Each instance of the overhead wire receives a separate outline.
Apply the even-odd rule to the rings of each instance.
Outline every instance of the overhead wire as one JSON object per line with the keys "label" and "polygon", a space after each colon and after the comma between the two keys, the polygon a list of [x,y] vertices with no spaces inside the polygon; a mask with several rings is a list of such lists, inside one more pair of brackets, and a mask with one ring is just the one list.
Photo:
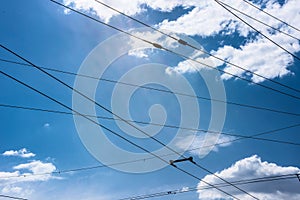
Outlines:
{"label": "overhead wire", "polygon": [[[149,86],[142,85],[138,85],[133,83],[124,82],[110,79],[101,77],[96,77],[88,75],[80,74],[68,71],[45,67],[39,67],[47,71],[51,71],[59,73],[64,74],[75,76],[78,76],[86,78],[91,79],[107,82],[117,84],[133,87],[135,87],[143,89],[156,91],[165,93],[174,94],[194,98],[201,100],[211,101],[218,102],[231,105],[248,108],[259,110],[283,114],[295,116],[299,117],[300,113],[286,112],[288,111],[278,110],[273,108],[263,107],[247,104],[238,103],[238,102],[219,100],[221,99],[212,99],[212,98],[195,95],[179,92],[166,90],[166,89],[157,88]],[[31,67],[35,68],[31,65],[24,63],[0,58],[0,61],[8,63],[30,67]]]}
{"label": "overhead wire", "polygon": [[[80,115],[89,121],[97,125],[123,140],[136,147],[144,151],[157,158],[163,162],[167,164],[169,164],[170,163],[159,156],[150,151],[143,147],[131,141],[118,133],[95,121],[86,116],[85,116],[72,108],[61,102],[57,100],[42,92],[31,86],[8,74],[2,71],[0,71],[1,74],[11,79],[28,88],[38,93],[52,101],[73,112],[79,115]],[[239,200],[240,199],[227,192],[219,188],[218,188],[206,181],[205,181],[189,172],[181,168],[177,167],[174,168],[200,181],[208,185],[213,187],[223,193],[235,199]]]}
{"label": "overhead wire", "polygon": [[290,34],[285,32],[278,28],[276,28],[256,18],[236,8],[222,1],[219,1],[223,4],[233,10],[253,20],[261,24],[262,24],[267,27],[279,32],[296,40],[300,40],[300,39]]}
{"label": "overhead wire", "polygon": [[[149,42],[150,41],[146,41],[147,42],[158,48],[165,49],[163,50],[171,51],[169,50],[164,48],[158,44]],[[60,82],[66,86],[68,86],[68,85],[62,82],[55,77],[49,74],[46,72],[46,74],[50,75],[50,77],[51,77]],[[99,105],[100,107],[114,115],[115,115],[115,114],[105,108],[102,107],[104,106]],[[154,138],[151,139],[153,139],[159,143],[163,145],[164,144]],[[83,96],[85,96],[85,98],[90,99],[81,93],[80,92],[76,92],[82,95]],[[120,31],[120,29],[119,29],[115,27],[113,28],[116,29]],[[43,71],[44,71],[45,74],[45,72],[45,71],[40,69],[38,70]],[[125,32],[123,31],[121,29],[121,32]],[[242,189],[236,188],[240,190]],[[136,36],[132,36],[135,37],[136,39]],[[62,4],[61,4],[61,5],[65,6]],[[94,103],[98,104],[95,102],[94,102]],[[202,169],[204,169],[203,166]],[[223,180],[223,181],[227,182],[224,180]],[[207,169],[206,170],[208,173]],[[53,2],[55,2],[54,0]],[[58,3],[57,1],[56,3]],[[144,41],[146,40],[142,40]],[[119,116],[118,118],[120,118]],[[131,125],[130,123],[129,125]],[[199,166],[198,164],[197,166]]]}
{"label": "overhead wire", "polygon": [[[254,75],[264,79],[281,86],[297,92],[300,92],[300,90],[298,89],[287,85],[266,77],[257,73],[240,66],[240,65],[235,64],[225,59],[223,59],[209,52],[190,44],[190,43],[184,40],[175,37],[170,34],[166,33],[162,31],[157,28],[151,26],[142,21],[130,16],[125,13],[110,6],[109,5],[98,0],[93,0],[100,4],[122,15],[151,29],[159,33],[172,39],[176,41],[180,44],[183,45],[188,46],[194,49],[210,56],[227,64],[242,70],[246,72],[246,73],[250,73]],[[225,73],[227,72],[222,70],[221,72]],[[198,64],[202,64],[201,62]]]}
{"label": "overhead wire", "polygon": [[114,26],[108,24],[90,16],[77,10],[63,4],[54,0],[48,0],[60,6],[70,10],[85,17],[103,25],[107,26],[111,28],[134,38],[150,44],[155,47],[155,48],[164,50],[170,53],[191,61],[198,63],[210,68],[229,75],[231,76],[259,86],[273,91],[281,94],[295,99],[300,100],[300,97],[284,92],[280,90],[276,89],[248,79],[223,70],[212,66],[205,63],[201,62],[200,61],[187,56],[173,51],[164,47],[159,44],[155,43],[152,42],[137,36],[133,34],[126,31],[120,29]]}
{"label": "overhead wire", "polygon": [[[149,194],[139,195],[123,198],[117,199],[120,200],[136,200],[154,198],[165,196],[173,195],[182,193],[186,193],[194,191],[199,191],[203,190],[212,189],[211,187],[204,187],[194,186],[192,187],[187,187],[186,189],[182,188],[173,190],[168,190]],[[234,183],[238,185],[242,185],[256,183],[270,182],[275,181],[293,179],[297,178],[298,177],[296,176],[300,174],[287,174],[285,175],[281,175],[265,177],[249,179],[240,180],[236,181],[231,181]],[[215,184],[219,187],[227,187],[230,185],[222,183],[220,184]]]}
{"label": "overhead wire", "polygon": [[290,51],[283,47],[279,44],[273,40],[265,34],[260,31],[257,29],[252,25],[240,17],[229,9],[224,2],[217,0],[212,0],[214,1],[218,4],[223,8],[234,16],[248,26],[259,34],[272,43],[281,49],[285,52],[292,56],[294,58],[300,61],[300,57],[299,57]]}
{"label": "overhead wire", "polygon": [[[156,45],[159,47],[161,46]],[[1,72],[2,74],[4,73],[2,72]],[[3,47],[2,44],[1,46]],[[3,74],[6,75],[8,74]],[[9,77],[12,78],[14,77]],[[14,80],[16,80],[15,78]],[[89,119],[88,117],[87,119]],[[119,31],[120,31],[120,30],[119,29]],[[152,42],[152,44],[153,44],[153,43]],[[154,44],[154,46],[155,46],[155,45]],[[15,55],[16,55],[16,54],[15,53]],[[46,73],[47,73],[47,72],[46,71]],[[27,86],[28,86],[28,85],[27,84]],[[32,89],[32,88],[31,87],[31,89]],[[49,97],[49,96],[48,95],[48,97]],[[225,180],[225,182],[226,182],[226,181]]]}
{"label": "overhead wire", "polygon": [[288,23],[273,15],[268,12],[267,12],[263,9],[255,5],[249,1],[247,0],[241,0],[243,1],[249,5],[260,11],[273,18],[274,19],[275,19],[289,27],[299,32],[300,32],[300,29]]}
{"label": "overhead wire", "polygon": [[[178,155],[182,157],[184,157],[182,155],[166,145],[162,142],[147,133],[129,122],[125,121],[123,118],[116,114],[111,111],[105,107],[84,94],[76,89],[73,88],[63,81],[37,66],[28,60],[6,47],[1,44],[0,43],[0,47],[7,51],[11,53],[22,60],[33,66],[40,71],[63,85],[72,90],[81,96],[90,101],[104,110],[115,116],[127,124],[144,134],[150,138],[168,149]],[[74,112],[78,114],[101,127],[133,145],[151,154],[152,155],[154,155],[161,160],[168,163],[169,165],[169,162],[154,154],[150,151],[131,141],[117,133],[99,123],[95,121],[90,119],[89,117],[85,116],[80,113],[76,111]],[[0,71],[2,74],[24,85],[25,84],[26,86],[42,95],[49,98],[67,109],[72,111],[73,109],[66,105],[41,92],[13,77],[2,71]],[[180,168],[174,167],[176,168],[184,173],[201,181],[201,179],[191,173]],[[255,199],[258,199],[246,191],[233,185],[232,186],[241,191],[247,194]],[[239,199],[223,191],[222,192],[236,199]],[[223,181],[227,182],[229,185],[230,183],[223,179]],[[209,185],[210,184],[206,182],[206,184],[208,184]],[[195,166],[198,166],[199,168],[198,164]]]}
{"label": "overhead wire", "polygon": [[[105,110],[116,116],[121,119],[123,119],[113,113],[109,110],[101,105],[97,104],[98,103],[94,101],[80,92],[75,90],[75,92],[79,94],[89,100],[93,102],[100,107]],[[158,44],[154,43],[152,43],[143,39],[141,40],[144,41],[145,41],[151,44],[155,47],[163,49],[171,52],[181,56],[187,58],[186,56],[179,54],[175,52],[170,51],[170,50],[165,48]],[[63,84],[71,89],[67,84],[58,79],[52,75],[46,72],[42,69],[41,69],[36,66],[35,67],[49,76]],[[160,144],[164,145],[165,146],[162,142],[154,138],[153,138],[146,133],[143,133]],[[233,185],[231,186],[233,186],[249,195],[251,197],[258,199],[245,191]],[[6,48],[1,45],[2,47],[3,48],[9,51],[17,56],[22,59],[22,58],[15,53]],[[51,0],[52,1],[62,6],[67,7],[63,4],[61,4],[55,1]],[[129,123],[128,124],[130,125],[138,130],[140,129],[138,128],[133,125]],[[122,29],[121,31],[124,33],[131,35],[133,35],[132,34],[124,32]],[[205,171],[209,172],[209,170],[202,167],[200,168],[207,170]],[[226,180],[225,180],[220,177],[216,176],[217,177],[226,182]],[[172,149],[168,149],[175,153],[177,153]],[[118,28],[114,27],[113,27],[114,29],[119,30]],[[199,163],[198,165],[197,163],[196,166],[200,167]],[[23,60],[28,62],[29,64],[28,60],[24,60],[23,58]],[[132,36],[136,38],[138,37],[136,36]],[[86,14],[81,13],[84,15]],[[91,18],[90,16],[87,17]],[[142,132],[144,131],[139,130]],[[109,27],[111,27],[110,24]],[[31,62],[30,64],[32,64]]]}
{"label": "overhead wire", "polygon": [[[202,148],[209,148],[209,147],[223,144],[230,143],[243,139],[250,139],[270,142],[282,144],[287,144],[296,146],[300,146],[300,143],[272,139],[256,137],[257,136],[265,135],[268,134],[284,130],[293,128],[298,127],[300,126],[300,124],[295,124],[283,127],[283,128],[273,130],[248,136],[246,135],[237,134],[225,132],[221,132],[202,129],[196,128],[192,128],[179,126],[167,124],[162,124],[142,121],[125,119],[124,120],[132,123],[136,123],[145,125],[149,125],[169,128],[176,129],[180,129],[199,132],[207,133],[224,135],[228,136],[237,137],[239,138],[237,138],[219,143],[212,145],[208,145],[204,147],[200,147],[195,149],[191,149],[188,151],[191,151]],[[62,114],[71,115],[75,115],[73,114],[75,113],[56,110],[44,109],[33,107],[20,106],[8,104],[1,104],[0,102],[0,107],[19,109],[34,111],[38,111],[51,113]],[[116,119],[112,117],[101,116],[87,115],[85,113],[85,116],[105,120],[119,120],[120,122],[120,119]]]}
{"label": "overhead wire", "polygon": [[[76,168],[64,170],[59,170],[49,173],[28,174],[24,175],[23,174],[19,175],[10,176],[0,177],[0,179],[14,178],[18,177],[39,176],[43,175],[60,174],[74,172],[83,171],[101,168],[105,167],[109,167],[118,165],[122,165],[136,162],[149,160],[154,158],[156,157],[148,157],[150,158],[146,158],[128,161],[103,165],[101,165],[86,167]],[[251,137],[262,135],[270,134],[276,132],[300,126],[300,124],[296,124],[294,125],[288,126],[256,134],[250,136],[242,137],[231,140],[226,141],[217,143],[213,145],[209,145],[202,147],[190,149],[187,151],[194,151],[198,149],[203,148],[214,146],[216,146],[228,143],[232,143],[238,140],[247,139]],[[17,106],[4,104],[0,104],[0,106],[4,106],[5,107],[23,109],[27,110],[31,110],[55,113],[64,114],[73,114],[69,112],[58,111],[46,109],[42,109],[29,107]],[[172,154],[166,154],[164,155],[159,155],[162,157],[168,156]],[[104,119],[112,119],[114,118],[110,118],[104,117]],[[88,117],[92,117],[94,116],[90,116]]]}
{"label": "overhead wire", "polygon": [[7,195],[0,194],[0,199],[1,197],[4,198],[12,199],[21,200],[29,200],[25,198],[18,197]]}

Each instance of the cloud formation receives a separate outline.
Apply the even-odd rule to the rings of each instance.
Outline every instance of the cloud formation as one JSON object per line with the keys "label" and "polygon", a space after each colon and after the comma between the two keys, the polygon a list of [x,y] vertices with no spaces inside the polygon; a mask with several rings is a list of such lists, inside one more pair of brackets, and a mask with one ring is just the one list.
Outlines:
{"label": "cloud formation", "polygon": [[[227,11],[214,1],[210,0],[197,1],[193,0],[192,1],[176,0],[172,1],[154,0],[155,1],[146,0],[120,1],[104,0],[103,2],[127,14],[132,16],[145,11],[149,8],[165,12],[169,12],[179,6],[186,8],[191,8],[191,10],[174,20],[165,19],[155,26],[163,30],[167,30],[190,36],[211,37],[218,35],[231,35],[234,33],[238,34],[241,41],[240,44],[220,46],[216,49],[211,51],[212,54],[232,63],[239,65],[246,69],[271,79],[284,76],[292,73],[289,68],[294,61],[293,57],[266,39],[262,37],[249,27]],[[298,24],[300,5],[296,0],[291,0],[284,2],[282,6],[278,1],[274,0],[268,1],[257,1],[256,6],[263,8],[265,11],[274,15],[288,23],[294,25]],[[227,4],[269,25],[294,36],[300,38],[300,33],[292,28],[252,7],[243,1],[229,0],[222,0]],[[300,51],[299,41],[283,34],[275,31],[253,20],[234,11],[247,22],[292,53],[296,53]],[[118,15],[118,14],[94,1],[86,0],[64,0],[65,4],[77,9],[92,13],[107,22],[113,17]],[[214,62],[213,67],[218,67],[225,66],[225,71],[234,75],[246,77],[250,76],[251,80],[257,83],[265,80],[262,78],[248,73],[211,57],[204,58],[198,57],[194,54],[186,55],[203,62],[208,63]],[[172,71],[171,67],[167,72],[190,73],[200,70],[204,67],[200,65],[193,66],[190,62],[184,61],[177,64]],[[222,77],[225,81],[233,77],[224,73]],[[141,57],[146,57],[146,54],[134,52]],[[253,37],[248,38],[249,34]]]}
{"label": "cloud formation", "polygon": [[35,155],[35,154],[30,152],[25,148],[23,148],[19,150],[10,150],[6,151],[1,155],[6,156],[14,156],[18,157],[27,158],[34,157]]}
{"label": "cloud formation", "polygon": [[[240,160],[235,163],[230,167],[219,172],[214,173],[221,177],[230,182],[232,182],[243,179],[249,179],[273,176],[291,174],[295,174],[300,172],[299,168],[290,166],[286,167],[280,166],[274,163],[270,163],[262,160],[257,155],[253,155],[253,156]],[[286,199],[295,200],[300,198],[299,181],[295,175],[295,179],[280,180],[269,182],[259,182],[238,186],[260,199],[268,200],[279,199]],[[223,199],[231,199],[231,197],[226,196],[222,193],[215,189],[203,190],[199,189],[208,186],[201,182],[198,185],[199,199],[204,200],[214,200],[222,198]],[[247,200],[253,198],[249,196],[232,187],[222,187],[222,189],[240,199]],[[223,182],[218,178],[212,175],[206,175],[202,180],[206,181],[212,184],[218,184]]]}
{"label": "cloud formation", "polygon": [[[7,195],[18,196],[28,196],[34,192],[34,188],[32,184],[38,182],[45,182],[54,179],[61,179],[53,175],[52,173],[55,172],[56,168],[54,164],[50,162],[44,162],[40,160],[32,160],[25,162],[21,163],[12,167],[11,170],[5,171],[0,171],[0,190],[1,194]],[[16,156],[24,158],[30,158],[35,156],[35,154],[31,153],[25,148],[18,151],[9,150],[11,151],[5,151],[2,155],[9,156]]]}

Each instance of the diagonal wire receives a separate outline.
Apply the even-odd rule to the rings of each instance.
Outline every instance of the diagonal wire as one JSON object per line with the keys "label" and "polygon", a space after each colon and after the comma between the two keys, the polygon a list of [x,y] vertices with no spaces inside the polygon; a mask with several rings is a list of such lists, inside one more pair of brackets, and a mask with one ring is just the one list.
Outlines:
{"label": "diagonal wire", "polygon": [[290,51],[280,45],[276,42],[260,31],[250,24],[233,12],[229,9],[228,8],[225,4],[224,2],[218,0],[214,0],[214,1],[230,13],[241,21],[245,24],[251,28],[259,34],[261,35],[275,45],[293,57],[299,61],[300,61],[300,57],[299,57]]}
{"label": "diagonal wire", "polygon": [[[99,78],[92,76],[82,74],[78,74],[73,72],[44,67],[39,67],[47,71],[51,71],[59,73],[64,74],[75,76],[85,77],[86,78],[98,80],[111,83],[129,86],[132,87],[136,87],[149,90],[152,90],[165,93],[174,94],[194,98],[201,100],[213,101],[232,105],[236,106],[249,108],[253,109],[266,111],[283,114],[295,116],[300,116],[300,113],[286,112],[288,111],[279,110],[271,108],[257,106],[248,104],[244,104],[230,101],[225,101],[217,99],[214,99],[206,97],[195,95],[188,94],[186,93],[170,91],[165,89],[157,88],[149,86],[139,85],[131,83],[118,81],[110,79],[104,78]],[[0,57],[0,61],[8,63],[12,63],[18,65],[32,67],[34,66],[25,63],[19,62],[14,61],[1,58]]]}
{"label": "diagonal wire", "polygon": [[0,199],[1,197],[4,198],[12,199],[21,200],[29,200],[24,198],[11,196],[7,195],[4,195],[0,194]]}
{"label": "diagonal wire", "polygon": [[[261,75],[255,72],[249,70],[244,67],[242,67],[239,65],[232,63],[213,54],[195,46],[190,44],[186,41],[175,37],[170,34],[166,33],[162,31],[157,28],[151,26],[147,24],[142,21],[128,15],[123,12],[112,7],[98,0],[93,0],[100,4],[120,14],[149,28],[157,32],[174,40],[183,45],[189,46],[190,47],[194,49],[210,56],[227,64],[240,69],[246,72],[246,73],[250,73],[264,79],[281,86],[297,92],[300,92],[300,90],[274,80]],[[300,39],[296,38],[294,38],[298,40]],[[282,30],[277,30],[280,31]]]}
{"label": "diagonal wire", "polygon": [[222,1],[219,2],[221,3],[227,7],[247,17],[253,20],[258,22],[258,23],[262,24],[267,27],[268,27],[285,35],[297,40],[300,40],[300,39],[290,34],[283,31],[278,28],[276,28],[252,16],[236,8],[233,8],[235,7],[229,5]]}
{"label": "diagonal wire", "polygon": [[[157,158],[163,162],[164,162],[167,164],[169,164],[170,163],[159,156],[141,146],[133,142],[121,135],[116,132],[97,122],[93,120],[88,117],[83,115],[77,111],[59,101],[42,92],[23,82],[2,71],[0,71],[0,73],[9,78],[17,82],[34,91],[49,99],[54,102],[71,111],[83,117],[93,123],[110,132],[116,136],[127,142],[136,147],[148,153]],[[238,200],[240,198],[238,198],[227,192],[217,187],[216,187],[208,182],[205,181],[189,172],[181,168],[177,167],[176,168],[176,169],[200,181],[210,186],[211,186],[229,196],[233,197],[233,198]]]}
{"label": "diagonal wire", "polygon": [[243,1],[256,9],[262,12],[275,19],[286,25],[299,32],[300,32],[300,29],[288,23],[273,15],[267,12],[263,9],[262,9],[259,7],[250,2],[251,1],[245,0],[241,0]]}
{"label": "diagonal wire", "polygon": [[[182,155],[166,145],[162,142],[147,133],[129,122],[125,121],[123,118],[116,114],[111,111],[105,107],[87,96],[81,92],[73,88],[66,83],[49,73],[43,69],[35,65],[31,62],[18,54],[15,52],[0,44],[0,47],[11,53],[22,60],[33,66],[37,69],[68,88],[72,90],[81,96],[92,102],[99,107],[115,116],[123,121],[127,124],[144,134],[148,136],[151,139],[155,141],[181,157],[183,157]],[[143,150],[147,152],[151,152],[146,149],[136,144],[117,133],[115,131],[114,133],[115,135],[123,139],[137,147],[139,146]],[[96,122],[85,116],[83,116],[87,119],[97,124],[101,127],[111,132],[113,130],[111,130],[104,126]],[[199,180],[201,180],[196,176],[180,168],[177,169]],[[243,190],[243,189],[237,187],[237,186],[231,185],[234,187],[254,198],[257,199],[257,198]],[[5,73],[2,70],[1,73],[7,76],[8,76],[16,81],[18,81],[18,80]],[[63,106],[61,103],[56,100],[52,98],[56,102]],[[64,107],[70,110],[71,108],[65,105],[64,106]],[[80,115],[82,113],[74,112]],[[231,184],[226,180],[225,179],[226,183]],[[28,85],[27,86],[32,88],[30,89],[35,89]],[[159,157],[157,157],[164,161],[166,161]],[[34,91],[38,92],[37,90]],[[152,151],[151,154],[153,154]]]}
{"label": "diagonal wire", "polygon": [[[202,187],[194,186],[192,187],[188,187],[188,189],[187,190],[179,189],[165,191],[148,194],[142,195],[133,196],[119,199],[117,200],[136,200],[153,198],[177,194],[190,192],[195,191],[199,191],[203,190],[212,189],[211,187]],[[242,185],[254,183],[270,182],[282,180],[294,179],[300,174],[285,174],[287,175],[268,176],[268,177],[257,178],[242,180],[234,181],[232,182],[238,185]],[[227,187],[230,185],[222,183],[220,184],[215,184],[219,187]]]}
{"label": "diagonal wire", "polygon": [[60,6],[70,10],[76,13],[103,25],[107,26],[111,28],[121,32],[136,39],[137,39],[152,45],[156,48],[164,50],[171,53],[179,56],[188,60],[190,60],[203,65],[210,68],[229,75],[236,78],[240,79],[253,84],[258,85],[262,87],[290,97],[300,100],[300,97],[275,89],[271,87],[267,86],[264,85],[242,77],[214,67],[205,63],[199,61],[195,59],[193,59],[189,57],[179,53],[177,53],[169,49],[163,47],[159,44],[146,40],[135,35],[120,29],[111,25],[105,23],[88,15],[81,12],[63,4],[58,2],[54,0],[49,0],[52,2]]}
{"label": "diagonal wire", "polygon": [[[204,146],[197,148],[187,150],[189,151],[193,151],[202,148],[208,148],[213,146],[225,144],[230,143],[244,139],[251,139],[255,140],[266,141],[275,143],[292,145],[296,146],[300,146],[300,143],[272,139],[256,137],[258,136],[270,134],[276,132],[298,127],[300,126],[300,124],[295,124],[281,128],[268,131],[248,136],[244,135],[224,132],[220,132],[202,129],[199,129],[179,126],[167,124],[161,124],[142,121],[123,119],[126,121],[132,123],[136,123],[145,125],[149,125],[169,128],[176,129],[180,129],[192,131],[208,133],[215,134],[227,135],[228,136],[237,137],[237,138],[230,140],[211,145]],[[0,104],[0,107],[28,110],[32,111],[36,111],[52,113],[70,115],[76,115],[76,113],[62,111],[56,110],[45,109],[37,108],[33,107],[19,106],[8,104]],[[119,120],[120,122],[120,119],[116,119],[112,117],[111,117],[88,115],[85,114],[85,116],[93,118],[96,118],[106,120]],[[182,153],[184,152],[179,152]]]}

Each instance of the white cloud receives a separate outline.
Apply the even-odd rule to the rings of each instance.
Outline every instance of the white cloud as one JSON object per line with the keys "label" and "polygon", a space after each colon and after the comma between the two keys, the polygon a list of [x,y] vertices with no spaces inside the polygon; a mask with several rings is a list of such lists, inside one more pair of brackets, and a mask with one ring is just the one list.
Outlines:
{"label": "white cloud", "polygon": [[20,170],[27,170],[33,173],[34,174],[51,173],[55,171],[56,169],[56,167],[51,163],[44,163],[40,161],[31,161],[33,162],[18,165],[13,167],[13,169]]}
{"label": "white cloud", "polygon": [[[220,135],[211,133],[207,133],[210,137],[207,137],[206,133],[199,133],[197,136],[191,135],[188,136],[179,140],[176,145],[179,149],[190,151],[191,154],[196,155],[202,157],[203,152],[206,156],[206,151],[203,150],[208,148],[215,152],[218,152],[220,147],[226,147],[232,145],[231,141],[235,139],[236,138],[232,136]],[[205,144],[205,140],[210,140],[215,141],[214,139],[218,139],[216,140],[218,142],[214,143],[209,143],[208,141],[209,145]],[[212,136],[213,136],[213,138],[209,138]],[[187,145],[192,144],[189,146]],[[217,144],[219,145],[214,145]]]}
{"label": "white cloud", "polygon": [[26,158],[34,157],[35,155],[35,154],[30,152],[25,148],[23,148],[19,150],[12,150],[6,151],[1,155],[6,156],[15,156],[19,157]]}
{"label": "white cloud", "polygon": [[[218,57],[240,66],[245,69],[270,79],[284,76],[291,73],[288,68],[293,62],[293,57],[266,39],[258,35],[254,40],[250,40],[244,45],[235,48],[231,46],[224,46],[215,51],[210,52]],[[160,25],[161,28],[189,35],[212,36],[220,33],[224,31],[228,33],[237,32],[241,35],[245,36],[254,31],[241,22],[236,21],[236,19],[219,6],[214,5],[214,1],[204,1],[202,5],[193,9],[191,12],[184,15],[174,21],[163,21]],[[270,33],[269,28],[263,26],[251,20],[245,18],[247,21],[274,41],[292,53],[300,52],[299,41],[292,38],[288,37],[282,33]],[[279,22],[244,4],[239,1],[225,1],[229,4],[245,12],[250,15],[263,21],[270,25],[281,29],[297,37],[300,37],[300,33],[283,25]],[[296,24],[295,20],[295,16],[300,14],[295,8],[300,9],[300,3],[296,5],[296,1],[292,0],[286,2],[282,8],[274,1],[269,1],[265,10],[271,13],[286,13],[280,17],[291,24]],[[204,67],[192,61],[182,61],[172,70],[178,73],[185,73],[194,72]],[[221,66],[225,63],[211,57],[205,59],[191,55],[192,58],[208,64],[213,67]],[[245,76],[247,72],[230,65],[226,65],[225,72],[239,76]],[[264,78],[254,75],[250,75],[253,82],[263,82]],[[222,77],[225,81],[233,77],[230,74],[223,74]]]}
{"label": "white cloud", "polygon": [[0,190],[2,194],[16,196],[22,196],[26,197],[33,193],[35,188],[33,184],[37,182],[45,182],[54,179],[62,179],[51,174],[56,170],[56,166],[49,162],[44,162],[37,160],[25,163],[20,164],[13,167],[11,172],[0,171]]}
{"label": "white cloud", "polygon": [[[243,179],[249,179],[280,175],[293,174],[299,173],[300,169],[296,167],[283,167],[276,164],[263,161],[256,155],[240,160],[235,163],[230,167],[219,172],[214,173],[221,177],[230,182],[232,182]],[[295,175],[295,179],[290,179],[273,181],[271,185],[270,182],[263,182],[244,185],[240,186],[241,188],[255,196],[260,199],[268,200],[279,199],[286,199],[295,200],[300,198],[299,183]],[[201,188],[208,186],[201,182],[198,185],[199,199],[207,200],[224,199],[232,199],[219,191],[215,189],[211,189],[201,190]],[[240,199],[246,200],[253,199],[235,188],[231,187],[222,187],[222,191],[223,190],[231,194]],[[218,178],[212,175],[206,175],[202,180],[206,181],[212,184],[216,184],[223,183]]]}
{"label": "white cloud", "polygon": [[[157,25],[161,30],[166,30],[191,36],[197,35],[203,37],[214,36],[218,34],[231,34],[235,32],[244,37],[256,32],[236,18],[214,1],[208,0],[197,1],[177,0],[172,1],[156,0],[145,0],[119,1],[105,0],[103,2],[131,16],[144,11],[145,5],[155,10],[164,11],[172,11],[176,6],[191,7],[194,9],[172,21],[166,19]],[[264,38],[257,36],[255,38],[246,42],[246,44],[241,44],[236,48],[229,46],[221,47],[212,53],[235,64],[239,65],[246,69],[271,79],[284,76],[291,73],[288,68],[293,62],[293,57]],[[276,16],[290,24],[294,25],[298,24],[300,5],[297,0],[290,0],[285,2],[282,7],[276,0],[260,1],[264,6],[264,10]],[[251,16],[260,20],[271,26],[278,28],[296,37],[300,38],[300,33],[254,8],[242,1],[230,0],[226,0],[225,3],[246,13]],[[77,9],[92,13],[107,22],[114,16],[119,14],[101,5],[93,0],[63,0],[65,4]],[[299,41],[291,38],[281,33],[275,33],[267,27],[238,13],[239,16],[291,52],[295,53],[300,51]],[[177,66],[168,68],[166,72],[170,74],[174,72],[179,73],[192,73],[205,67],[190,61],[181,61]],[[225,63],[211,58],[203,58],[202,55],[197,56],[193,53],[188,55],[201,62],[217,67]],[[230,65],[226,65],[225,71],[234,75],[245,76],[245,72]],[[132,51],[129,55],[134,55],[138,57],[148,57],[144,51]],[[157,41],[158,36],[152,33],[144,36],[151,41]],[[265,80],[255,75],[250,78],[255,82],[261,82]],[[221,76],[225,80],[232,78],[228,73]],[[170,47],[170,44],[166,43],[166,47]],[[262,6],[257,3],[256,6]]]}

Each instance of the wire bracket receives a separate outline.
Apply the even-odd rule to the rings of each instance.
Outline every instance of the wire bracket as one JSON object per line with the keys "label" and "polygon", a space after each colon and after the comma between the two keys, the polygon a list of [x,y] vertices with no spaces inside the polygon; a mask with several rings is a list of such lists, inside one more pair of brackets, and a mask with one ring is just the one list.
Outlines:
{"label": "wire bracket", "polygon": [[175,166],[173,167],[177,167],[174,163],[180,162],[189,161],[194,164],[195,164],[197,163],[193,161],[193,157],[190,157],[188,158],[179,159],[175,160],[171,160],[169,161],[170,165]]}

